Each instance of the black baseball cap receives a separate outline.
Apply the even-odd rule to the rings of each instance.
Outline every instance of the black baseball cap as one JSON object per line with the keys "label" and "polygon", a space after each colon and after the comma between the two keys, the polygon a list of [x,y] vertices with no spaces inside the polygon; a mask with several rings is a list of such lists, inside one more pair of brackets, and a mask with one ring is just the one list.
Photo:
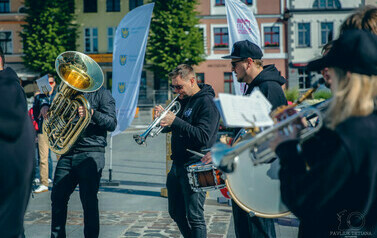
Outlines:
{"label": "black baseball cap", "polygon": [[221,58],[228,59],[237,59],[244,58],[261,59],[263,55],[263,54],[259,46],[253,43],[248,40],[244,40],[242,41],[234,42],[231,54],[223,57]]}
{"label": "black baseball cap", "polygon": [[347,30],[338,39],[333,42],[333,46],[326,55],[319,59],[309,62],[307,68],[311,71],[317,71],[327,67],[336,67],[355,73],[367,75],[377,75],[377,36],[367,31],[361,30]]}

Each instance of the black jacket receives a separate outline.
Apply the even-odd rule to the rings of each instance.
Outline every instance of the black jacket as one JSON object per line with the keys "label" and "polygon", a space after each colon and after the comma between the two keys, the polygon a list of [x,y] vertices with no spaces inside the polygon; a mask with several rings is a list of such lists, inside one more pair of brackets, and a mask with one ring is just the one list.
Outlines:
{"label": "black jacket", "polygon": [[172,153],[171,158],[175,164],[180,165],[198,161],[200,158],[187,151],[186,149],[190,149],[199,152],[203,149],[210,148],[216,141],[220,118],[219,113],[213,101],[215,94],[213,88],[209,85],[203,84],[199,84],[201,90],[191,97],[180,101],[182,108],[173,122],[171,126],[172,134],[172,145],[171,143]]}
{"label": "black jacket", "polygon": [[[272,106],[272,111],[278,107],[283,105],[287,105],[287,101],[281,86],[286,83],[285,78],[281,76],[279,72],[274,65],[266,65],[260,73],[251,83],[247,85],[247,89],[243,95],[250,95],[252,91],[253,91],[255,87],[259,87],[260,90],[267,99],[268,99]],[[236,136],[233,141],[234,142],[245,132],[241,128],[237,128],[235,131]]]}
{"label": "black jacket", "polygon": [[[352,117],[339,124],[334,131],[323,127],[315,136],[303,144],[301,154],[296,149],[298,144],[296,140],[285,142],[278,146],[276,152],[280,158],[281,164],[280,176],[282,197],[283,201],[296,216],[301,220],[300,233],[301,237],[337,237],[341,234],[358,237],[377,237],[377,231],[377,150],[377,113],[363,117]],[[351,232],[365,232],[364,235]],[[311,170],[306,170],[308,165]]]}
{"label": "black jacket", "polygon": [[44,94],[39,94],[34,97],[33,109],[33,113],[34,119],[38,124],[38,129],[37,133],[39,134],[43,133],[43,116],[39,117],[40,111],[43,106],[49,106],[52,102],[56,94],[56,90],[54,90],[51,96],[47,96]]}
{"label": "black jacket", "polygon": [[97,151],[104,152],[107,145],[107,132],[110,131],[110,132],[115,130],[117,123],[115,107],[115,101],[110,92],[103,87],[100,88],[100,89],[94,92],[88,93],[84,93],[85,98],[89,101],[91,107],[94,111],[91,121],[87,128],[84,131],[76,142],[71,150],[71,154],[77,151],[84,152]]}
{"label": "black jacket", "polygon": [[259,73],[255,79],[249,84],[245,95],[249,95],[255,87],[259,87],[259,88],[264,95],[269,101],[272,105],[272,110],[276,109],[279,106],[283,105],[287,105],[287,101],[281,86],[286,83],[285,78],[281,76],[279,72],[274,65],[268,65],[263,67],[263,71]]}
{"label": "black jacket", "polygon": [[30,196],[34,164],[35,152],[35,143],[34,145],[35,133],[32,124],[27,112],[27,108],[26,97],[15,72],[9,67],[4,70],[0,71],[0,165],[0,189],[1,193],[0,198],[0,237],[22,237],[24,216]]}

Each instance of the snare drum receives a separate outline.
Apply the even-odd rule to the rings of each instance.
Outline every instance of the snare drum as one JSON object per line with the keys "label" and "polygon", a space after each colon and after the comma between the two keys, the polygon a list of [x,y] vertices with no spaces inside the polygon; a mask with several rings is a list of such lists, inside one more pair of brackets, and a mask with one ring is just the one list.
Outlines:
{"label": "snare drum", "polygon": [[219,170],[212,164],[206,164],[199,162],[191,165],[187,167],[189,183],[191,187],[194,192],[201,192],[219,189],[226,187],[223,175],[220,170]]}

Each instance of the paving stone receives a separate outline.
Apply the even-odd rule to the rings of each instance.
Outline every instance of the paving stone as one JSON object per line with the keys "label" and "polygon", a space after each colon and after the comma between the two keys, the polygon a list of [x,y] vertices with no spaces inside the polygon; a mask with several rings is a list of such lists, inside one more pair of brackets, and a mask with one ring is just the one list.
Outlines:
{"label": "paving stone", "polygon": [[123,235],[128,236],[140,236],[140,234],[139,233],[131,232],[127,232]]}
{"label": "paving stone", "polygon": [[157,233],[152,233],[150,234],[144,234],[144,236],[149,237],[168,237],[161,234]]}

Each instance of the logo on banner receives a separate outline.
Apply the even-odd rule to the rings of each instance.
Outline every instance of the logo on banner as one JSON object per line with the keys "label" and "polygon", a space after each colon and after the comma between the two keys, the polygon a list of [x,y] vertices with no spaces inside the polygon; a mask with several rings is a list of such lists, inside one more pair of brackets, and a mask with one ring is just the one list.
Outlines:
{"label": "logo on banner", "polygon": [[127,59],[127,55],[120,55],[120,63],[123,67],[126,63]]}
{"label": "logo on banner", "polygon": [[124,93],[125,91],[125,82],[119,82],[118,85],[118,89],[119,93]]}
{"label": "logo on banner", "polygon": [[128,28],[121,28],[122,38],[124,38],[124,39],[128,37],[129,33],[129,32]]}
{"label": "logo on banner", "polygon": [[247,19],[237,19],[237,29],[239,34],[249,34],[251,31],[251,22]]}

